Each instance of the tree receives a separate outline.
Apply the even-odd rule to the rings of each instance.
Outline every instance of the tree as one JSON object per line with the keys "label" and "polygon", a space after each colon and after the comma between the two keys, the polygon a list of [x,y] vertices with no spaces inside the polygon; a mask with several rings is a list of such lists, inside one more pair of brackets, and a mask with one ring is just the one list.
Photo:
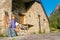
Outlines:
{"label": "tree", "polygon": [[60,29],[60,6],[58,6],[59,8],[54,11],[49,17],[50,28]]}

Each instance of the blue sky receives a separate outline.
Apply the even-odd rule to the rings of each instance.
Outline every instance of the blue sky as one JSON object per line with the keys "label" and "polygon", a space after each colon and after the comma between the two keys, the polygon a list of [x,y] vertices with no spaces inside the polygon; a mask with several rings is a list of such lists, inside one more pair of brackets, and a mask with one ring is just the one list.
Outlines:
{"label": "blue sky", "polygon": [[49,17],[52,11],[53,13],[53,11],[57,6],[60,2],[60,0],[40,0],[42,3],[46,12]]}

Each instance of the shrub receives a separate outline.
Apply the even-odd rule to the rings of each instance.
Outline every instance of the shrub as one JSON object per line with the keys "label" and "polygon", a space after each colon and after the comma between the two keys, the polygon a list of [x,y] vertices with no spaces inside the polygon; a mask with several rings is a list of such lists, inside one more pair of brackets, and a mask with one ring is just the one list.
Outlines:
{"label": "shrub", "polygon": [[0,37],[4,37],[4,35],[2,34],[0,34]]}

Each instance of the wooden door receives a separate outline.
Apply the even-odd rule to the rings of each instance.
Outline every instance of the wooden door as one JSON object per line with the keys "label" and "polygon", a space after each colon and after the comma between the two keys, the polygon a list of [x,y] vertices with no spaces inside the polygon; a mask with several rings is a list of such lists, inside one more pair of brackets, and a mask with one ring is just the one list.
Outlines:
{"label": "wooden door", "polygon": [[24,24],[24,16],[20,14],[19,15],[19,22],[20,24]]}

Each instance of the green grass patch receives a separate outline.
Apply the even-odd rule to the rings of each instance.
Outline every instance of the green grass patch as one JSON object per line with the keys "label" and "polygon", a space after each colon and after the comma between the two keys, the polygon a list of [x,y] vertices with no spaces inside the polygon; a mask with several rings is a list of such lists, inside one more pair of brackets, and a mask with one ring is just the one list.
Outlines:
{"label": "green grass patch", "polygon": [[12,40],[17,40],[14,38],[12,38]]}
{"label": "green grass patch", "polygon": [[31,32],[32,35],[36,34],[36,32]]}
{"label": "green grass patch", "polygon": [[0,34],[0,37],[6,37],[2,34]]}

